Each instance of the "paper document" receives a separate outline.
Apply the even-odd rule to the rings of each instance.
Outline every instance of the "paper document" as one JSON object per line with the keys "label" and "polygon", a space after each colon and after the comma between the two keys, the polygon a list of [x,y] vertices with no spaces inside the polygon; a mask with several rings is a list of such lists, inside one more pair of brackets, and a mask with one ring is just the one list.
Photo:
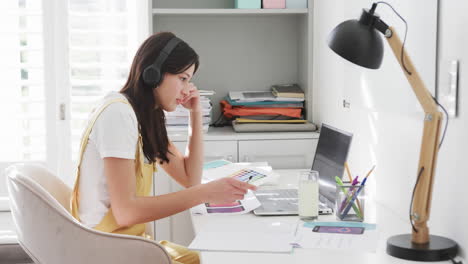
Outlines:
{"label": "paper document", "polygon": [[[272,184],[277,182],[279,175],[272,171],[271,167],[267,166],[258,166],[246,165],[238,163],[233,163],[222,166],[203,170],[203,177],[202,182],[205,183],[214,180],[226,177],[232,177],[237,179],[241,181],[247,182],[247,181],[251,184],[258,186],[265,184]],[[252,178],[249,177],[252,176]]]}
{"label": "paper document", "polygon": [[212,223],[200,231],[189,246],[189,249],[204,251],[218,251],[241,252],[271,252],[288,253],[292,251],[292,246],[291,244],[294,240],[294,236],[297,225],[297,222],[289,222],[266,219],[252,221],[252,219],[223,219],[217,223]]}
{"label": "paper document", "polygon": [[249,190],[245,196],[243,200],[236,201],[232,203],[224,204],[219,204],[207,203],[201,204],[192,208],[191,211],[192,214],[207,215],[214,215],[218,214],[229,215],[244,214],[252,211],[257,208],[261,205],[260,203],[253,193]]}
{"label": "paper document", "polygon": [[378,238],[378,233],[377,229],[370,227],[365,229],[363,234],[341,234],[323,233],[313,232],[313,226],[306,224],[299,224],[296,235],[296,243],[302,248],[314,249],[319,248],[329,249],[352,250],[356,250],[374,252],[376,251]]}

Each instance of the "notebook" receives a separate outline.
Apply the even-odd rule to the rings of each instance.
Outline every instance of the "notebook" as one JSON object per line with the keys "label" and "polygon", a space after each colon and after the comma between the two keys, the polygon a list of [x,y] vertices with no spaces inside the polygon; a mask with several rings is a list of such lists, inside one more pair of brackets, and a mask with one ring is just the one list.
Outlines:
{"label": "notebook", "polygon": [[287,84],[285,85],[274,85],[271,87],[273,95],[279,97],[283,97],[300,98],[304,98],[304,93],[302,89],[296,84]]}
{"label": "notebook", "polygon": [[298,222],[296,221],[280,221],[267,218],[258,219],[255,221],[250,221],[253,219],[231,218],[224,218],[223,221],[213,221],[203,227],[197,234],[195,238],[188,247],[189,249],[203,251],[245,252],[258,252],[291,253],[296,231]]}

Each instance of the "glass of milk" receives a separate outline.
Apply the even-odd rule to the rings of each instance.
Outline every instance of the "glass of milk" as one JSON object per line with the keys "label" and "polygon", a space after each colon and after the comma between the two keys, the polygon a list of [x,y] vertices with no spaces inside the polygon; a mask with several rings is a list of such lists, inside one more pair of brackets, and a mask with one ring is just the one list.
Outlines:
{"label": "glass of milk", "polygon": [[305,171],[301,171],[299,174],[298,195],[298,205],[299,217],[303,220],[313,220],[317,219],[318,215],[319,186],[318,185],[319,175],[318,171],[309,170]]}

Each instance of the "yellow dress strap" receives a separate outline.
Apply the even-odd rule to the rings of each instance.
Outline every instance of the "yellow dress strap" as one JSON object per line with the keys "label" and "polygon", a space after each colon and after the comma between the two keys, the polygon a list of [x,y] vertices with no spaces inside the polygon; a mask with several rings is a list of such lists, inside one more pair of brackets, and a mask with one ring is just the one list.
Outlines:
{"label": "yellow dress strap", "polygon": [[128,101],[121,99],[115,99],[106,102],[98,108],[96,108],[91,118],[88,123],[86,128],[82,136],[80,147],[79,156],[76,171],[74,187],[72,193],[71,205],[70,206],[72,215],[79,221],[80,221],[78,210],[79,193],[78,191],[80,175],[80,171],[81,165],[86,147],[88,143],[89,136],[95,123],[100,115],[104,110],[108,106],[113,103],[124,103],[129,105]]}
{"label": "yellow dress strap", "polygon": [[[139,136],[135,158],[136,182],[136,196],[146,196],[150,195],[151,187],[153,183],[153,178],[154,170],[153,163],[148,164],[144,163],[144,158],[142,148],[142,140]],[[141,236],[148,238],[153,239],[150,234],[145,234],[146,228],[146,224],[137,224],[130,226],[124,227],[120,227],[117,223],[114,216],[111,207],[97,226],[93,228],[103,232],[114,233]]]}

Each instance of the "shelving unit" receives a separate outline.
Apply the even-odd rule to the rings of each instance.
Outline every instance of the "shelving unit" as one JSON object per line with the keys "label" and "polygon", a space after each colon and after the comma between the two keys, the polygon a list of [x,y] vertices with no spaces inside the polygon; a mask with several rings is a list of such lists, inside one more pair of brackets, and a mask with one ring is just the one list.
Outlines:
{"label": "shelving unit", "polygon": [[[219,102],[231,91],[269,91],[273,84],[298,83],[306,94],[306,118],[312,121],[312,35],[313,23],[312,0],[308,0],[308,9],[234,9],[234,0],[150,0],[148,8],[150,34],[163,31],[173,32],[196,50],[200,57],[200,67],[192,80],[199,89],[215,91],[215,95],[210,97],[213,104],[212,119],[216,120],[220,115]],[[318,134],[311,132],[256,133],[236,133],[230,128],[210,128],[205,137],[205,161],[222,158],[234,161],[267,161],[276,169],[292,166],[303,168],[310,167],[317,142]],[[156,221],[156,240],[166,239],[186,246],[194,238],[189,215],[186,211],[173,216]],[[173,192],[181,188],[161,169],[154,181],[154,188],[158,194]],[[187,135],[183,133],[170,135],[171,139],[180,150],[185,149]]]}
{"label": "shelving unit", "polygon": [[214,90],[216,94],[211,97],[213,105],[212,119],[216,119],[220,115],[219,102],[231,91],[249,90],[254,91],[268,91],[273,84],[298,83],[306,94],[306,118],[312,121],[311,104],[312,78],[312,0],[308,0],[309,8],[301,9],[234,9],[234,0],[151,0],[149,10],[151,14],[150,33],[165,31],[173,32],[195,49],[200,56],[201,66],[198,72],[194,75],[193,81],[199,89]]}
{"label": "shelving unit", "polygon": [[186,9],[164,8],[156,8],[151,12],[155,15],[216,15],[252,15],[275,14],[307,14],[309,9]]}

